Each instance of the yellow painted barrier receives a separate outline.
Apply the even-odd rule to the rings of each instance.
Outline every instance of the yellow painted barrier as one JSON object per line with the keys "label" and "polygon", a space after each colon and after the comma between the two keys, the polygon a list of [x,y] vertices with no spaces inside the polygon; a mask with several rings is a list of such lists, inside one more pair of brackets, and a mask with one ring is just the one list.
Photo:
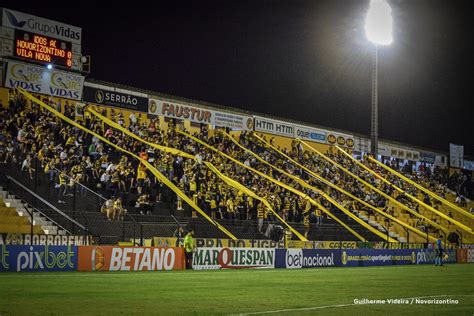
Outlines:
{"label": "yellow painted barrier", "polygon": [[195,156],[192,155],[174,148],[163,146],[153,143],[146,141],[115,122],[102,115],[96,111],[90,105],[84,110],[88,111],[106,124],[114,128],[119,130],[129,136],[137,140],[161,151],[175,155],[182,156],[180,157],[191,159],[195,159]]}
{"label": "yellow painted barrier", "polygon": [[[209,162],[203,161],[204,164],[213,172],[226,183],[230,186],[245,193],[246,194],[258,200],[262,201],[271,212],[287,227],[301,240],[305,241],[307,239],[290,225],[276,213],[270,205],[267,200],[262,198],[249,189],[244,186],[238,182],[228,177],[223,174]],[[112,127],[120,131],[137,140],[155,148],[159,150],[164,151],[170,153],[174,155],[178,155],[186,158],[195,159],[195,156],[189,154],[176,149],[158,145],[153,143],[148,142],[136,135],[132,133],[123,127],[109,119],[103,116],[94,110],[90,108],[86,109],[103,122]]]}
{"label": "yellow painted barrier", "polygon": [[96,137],[105,143],[106,143],[120,151],[124,152],[142,163],[151,171],[153,175],[167,186],[185,201],[212,224],[214,226],[223,232],[232,239],[238,239],[224,227],[210,217],[203,211],[177,187],[166,177],[163,175],[147,161],[135,154],[111,142],[105,138],[70,119],[31,95],[23,89],[19,88],[19,91],[28,99],[38,104],[52,113],[64,121]]}
{"label": "yellow painted barrier", "polygon": [[348,170],[342,166],[318,151],[303,141],[301,140],[302,143],[310,149],[315,152],[321,157],[327,161],[345,172],[362,183],[368,188],[373,190],[387,199],[391,201],[403,209],[419,218],[423,219],[434,227],[441,230],[447,234],[448,230],[442,226],[418,213],[412,210],[406,206],[377,188],[376,188],[359,177],[355,175]]}
{"label": "yellow painted barrier", "polygon": [[[224,135],[232,141],[243,150],[250,154],[260,161],[297,182],[301,185],[311,190],[319,193],[331,203],[359,224],[376,235],[384,239],[387,238],[386,234],[374,228],[370,225],[348,210],[339,203],[333,199],[327,194],[323,191],[310,185],[303,180],[295,176],[290,174],[283,170],[273,165],[266,161],[255,153],[248,149],[243,146],[234,139],[230,134],[224,133]],[[272,146],[273,149],[278,152],[282,155],[286,156],[286,155],[267,142],[266,142],[256,135],[258,139],[265,143],[268,146]],[[389,242],[398,242],[390,237],[389,237]],[[337,189],[341,189],[334,185],[333,185]],[[286,157],[287,159],[291,159],[290,157]]]}
{"label": "yellow painted barrier", "polygon": [[[394,222],[404,227],[422,237],[425,238],[426,234],[420,230],[377,208],[355,196],[334,184],[322,177],[315,173],[312,176],[334,189],[339,191],[347,196],[369,208]],[[282,170],[270,164],[256,154],[241,145],[230,135],[226,133],[227,137],[228,137],[235,143],[244,150],[255,157],[262,162],[272,167],[276,170],[282,173],[296,181],[300,184],[309,189],[326,194],[315,187],[313,187],[301,179]],[[289,157],[285,155],[283,156],[302,168],[306,168],[300,164],[296,161]],[[429,235],[429,239],[434,242],[438,239]],[[340,204],[338,202],[336,206]]]}
{"label": "yellow painted barrier", "polygon": [[383,181],[387,184],[394,188],[399,192],[407,196],[411,199],[427,209],[445,219],[467,232],[472,234],[472,229],[456,220],[426,204],[410,194],[406,192],[397,186],[393,184],[360,162],[338,146],[334,146],[347,157],[356,163],[361,167],[377,177]]}
{"label": "yellow painted barrier", "polygon": [[228,177],[223,174],[213,165],[207,161],[203,163],[210,169],[219,177],[225,182],[229,185],[239,190],[255,199],[260,201],[265,204],[265,205],[277,218],[280,221],[287,227],[302,241],[306,241],[308,240],[282,218],[274,210],[268,202],[267,200],[259,196],[251,190],[244,186],[238,182]]}
{"label": "yellow painted barrier", "polygon": [[[323,178],[308,168],[302,165],[284,153],[280,152],[280,154],[296,165],[305,170],[313,176],[322,182],[333,188],[350,197],[366,206],[370,208],[376,212],[388,218],[402,226],[414,232],[418,235],[423,237],[427,234],[384,212],[376,208],[360,199],[348,192],[337,186],[333,184],[329,181]],[[275,147],[264,140],[257,135],[255,135],[258,139],[274,150],[278,150]],[[428,234],[428,238],[434,242],[438,239],[434,237],[429,235]]]}
{"label": "yellow painted barrier", "polygon": [[422,186],[410,179],[391,168],[371,157],[369,157],[369,159],[391,173],[395,175],[405,181],[413,185],[419,189],[437,200],[453,209],[461,214],[466,216],[471,219],[474,219],[474,215],[441,197]]}
{"label": "yellow painted barrier", "polygon": [[218,150],[212,146],[189,134],[181,130],[177,130],[177,132],[187,137],[192,139],[197,142],[222,156],[245,168],[274,183],[281,187],[282,187],[295,194],[308,200],[312,205],[316,206],[325,213],[351,233],[355,236],[362,241],[366,241],[363,237],[335,216],[329,211],[319,203],[315,201],[304,193],[269,176],[263,173],[248,166],[234,158]]}

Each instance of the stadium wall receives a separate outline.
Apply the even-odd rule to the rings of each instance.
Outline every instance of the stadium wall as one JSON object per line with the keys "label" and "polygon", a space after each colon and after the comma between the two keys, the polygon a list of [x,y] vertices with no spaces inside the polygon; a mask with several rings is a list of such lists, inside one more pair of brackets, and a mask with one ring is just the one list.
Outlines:
{"label": "stadium wall", "polygon": [[[0,245],[0,272],[23,272],[72,271],[158,271],[181,270],[185,268],[184,248],[170,247],[129,247],[107,246],[36,246],[14,245]],[[397,265],[434,264],[436,255],[433,249],[315,249],[247,248],[209,247],[196,248],[193,258],[193,270],[202,270],[262,268],[280,268],[289,269],[335,267],[388,266]],[[443,263],[474,263],[474,249],[448,249]],[[462,250],[461,257],[458,250]]]}

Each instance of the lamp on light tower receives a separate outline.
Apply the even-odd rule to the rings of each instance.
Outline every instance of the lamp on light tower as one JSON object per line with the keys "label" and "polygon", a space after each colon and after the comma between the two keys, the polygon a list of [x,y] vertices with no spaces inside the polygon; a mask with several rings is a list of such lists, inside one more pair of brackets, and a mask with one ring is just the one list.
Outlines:
{"label": "lamp on light tower", "polygon": [[371,121],[371,152],[377,159],[378,149],[378,45],[390,45],[392,42],[392,22],[391,9],[386,0],[371,0],[366,19],[365,28],[367,39],[374,44],[374,56],[372,70],[372,88]]}

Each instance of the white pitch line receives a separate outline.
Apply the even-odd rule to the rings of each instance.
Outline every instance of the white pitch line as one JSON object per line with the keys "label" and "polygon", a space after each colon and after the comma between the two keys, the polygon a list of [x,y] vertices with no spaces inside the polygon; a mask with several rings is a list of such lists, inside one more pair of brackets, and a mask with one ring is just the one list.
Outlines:
{"label": "white pitch line", "polygon": [[[245,316],[250,315],[273,314],[289,312],[299,311],[320,310],[320,309],[335,308],[352,306],[356,306],[369,305],[367,304],[358,304],[353,303],[349,304],[345,304],[331,305],[319,306],[299,308],[286,309],[267,311],[252,312],[235,314],[231,314],[228,316]],[[405,300],[416,299],[428,298],[447,297],[452,296],[461,297],[470,296],[474,296],[474,295],[456,295],[444,295],[424,296],[416,297],[400,298]]]}

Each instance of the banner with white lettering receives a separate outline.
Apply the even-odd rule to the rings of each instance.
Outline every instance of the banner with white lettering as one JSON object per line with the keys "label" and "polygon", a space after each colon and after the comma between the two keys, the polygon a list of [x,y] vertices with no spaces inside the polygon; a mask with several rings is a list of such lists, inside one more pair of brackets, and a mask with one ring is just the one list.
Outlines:
{"label": "banner with white lettering", "polygon": [[109,106],[118,107],[135,111],[146,112],[148,104],[148,100],[146,97],[140,96],[130,93],[123,92],[124,90],[117,91],[109,89],[94,87],[88,84],[84,88],[83,101],[85,102]]}
{"label": "banner with white lettering", "polygon": [[274,120],[262,117],[254,116],[254,130],[260,132],[268,133],[270,134],[289,137],[293,138],[295,135],[295,128],[293,124],[281,121]]}
{"label": "banner with white lettering", "polygon": [[195,123],[200,123],[207,124],[219,127],[227,127],[236,130],[252,130],[253,126],[253,121],[252,117],[229,112],[217,111],[196,106],[182,104],[174,102],[155,99],[149,99],[148,114],[183,120],[188,120]]}
{"label": "banner with white lettering", "polygon": [[140,271],[181,270],[185,268],[185,263],[184,248],[170,247],[135,247],[105,246],[78,246],[78,271]]}
{"label": "banner with white lettering", "polygon": [[22,88],[30,92],[77,100],[81,101],[84,82],[84,76],[75,73],[62,71],[34,65],[30,64],[9,61],[7,71],[5,82],[5,87],[10,88]]}
{"label": "banner with white lettering", "polygon": [[304,140],[312,141],[315,142],[326,143],[326,131],[321,130],[308,127],[300,126],[295,126],[295,137]]}
{"label": "banner with white lettering", "polygon": [[453,167],[457,168],[461,168],[463,167],[464,147],[465,146],[450,143],[450,166]]}
{"label": "banner with white lettering", "polygon": [[0,245],[31,245],[38,246],[36,245],[51,246],[77,246],[88,245],[89,243],[90,236],[78,235],[46,235],[11,233],[2,233],[0,236]]}
{"label": "banner with white lettering", "polygon": [[82,29],[71,25],[47,19],[24,13],[4,8],[2,14],[2,26],[29,31],[35,33],[60,39],[72,42],[81,46],[82,34]]}

